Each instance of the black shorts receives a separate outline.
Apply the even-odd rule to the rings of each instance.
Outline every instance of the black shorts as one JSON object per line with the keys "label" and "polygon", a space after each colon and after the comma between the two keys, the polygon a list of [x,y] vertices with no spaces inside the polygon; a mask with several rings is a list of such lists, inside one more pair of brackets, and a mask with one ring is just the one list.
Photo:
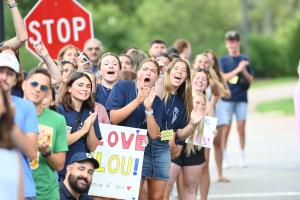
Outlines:
{"label": "black shorts", "polygon": [[205,161],[205,156],[204,151],[205,153],[205,149],[203,146],[199,151],[196,147],[195,152],[194,154],[192,151],[188,158],[185,149],[186,149],[186,145],[185,144],[179,156],[179,157],[176,158],[172,160],[173,163],[177,165],[182,167],[185,166],[191,166],[200,165],[204,163]]}

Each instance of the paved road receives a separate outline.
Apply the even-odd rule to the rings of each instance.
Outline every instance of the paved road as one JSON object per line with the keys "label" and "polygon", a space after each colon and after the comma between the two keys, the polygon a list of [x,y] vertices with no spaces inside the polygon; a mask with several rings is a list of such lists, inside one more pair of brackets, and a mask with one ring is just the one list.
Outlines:
{"label": "paved road", "polygon": [[[212,181],[209,199],[213,200],[218,199],[249,200],[300,200],[300,140],[296,132],[295,122],[293,117],[284,116],[279,113],[260,114],[255,112],[255,106],[260,102],[278,99],[291,96],[296,85],[296,82],[260,89],[250,90],[249,95],[250,102],[247,129],[246,155],[248,163],[248,168],[238,168],[239,148],[238,138],[236,130],[232,129],[231,134],[229,139],[228,154],[232,168],[224,170],[224,175],[230,179],[231,183],[217,183],[214,158],[212,151],[210,167]],[[232,125],[235,128],[235,124]]]}
{"label": "paved road", "polygon": [[224,174],[231,179],[231,183],[215,183],[216,177],[214,161],[213,158],[211,163],[212,181],[210,195],[210,199],[230,199],[277,200],[300,200],[300,140],[296,132],[295,122],[293,117],[282,116],[280,113],[259,114],[255,112],[254,108],[257,103],[291,96],[296,85],[296,82],[263,89],[250,90],[249,94],[250,100],[247,130],[247,141],[246,154],[249,166],[242,169],[237,167],[239,152],[239,146],[237,132],[233,129],[229,141],[228,153],[232,164],[232,168],[225,170]]}

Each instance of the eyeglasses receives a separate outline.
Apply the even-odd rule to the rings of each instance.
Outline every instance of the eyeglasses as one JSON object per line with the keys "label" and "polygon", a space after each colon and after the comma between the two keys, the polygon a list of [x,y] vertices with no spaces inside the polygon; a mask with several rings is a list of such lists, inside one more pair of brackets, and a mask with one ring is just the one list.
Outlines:
{"label": "eyeglasses", "polygon": [[30,82],[30,85],[35,88],[39,86],[40,84],[40,90],[44,92],[48,91],[49,87],[45,85],[42,85],[35,81],[31,81],[33,82]]}

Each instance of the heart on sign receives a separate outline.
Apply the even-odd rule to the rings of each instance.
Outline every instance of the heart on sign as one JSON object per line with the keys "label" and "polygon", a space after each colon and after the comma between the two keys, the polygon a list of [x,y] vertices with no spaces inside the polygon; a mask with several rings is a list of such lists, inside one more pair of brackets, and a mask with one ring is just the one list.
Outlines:
{"label": "heart on sign", "polygon": [[129,191],[132,187],[133,186],[127,186],[127,190]]}

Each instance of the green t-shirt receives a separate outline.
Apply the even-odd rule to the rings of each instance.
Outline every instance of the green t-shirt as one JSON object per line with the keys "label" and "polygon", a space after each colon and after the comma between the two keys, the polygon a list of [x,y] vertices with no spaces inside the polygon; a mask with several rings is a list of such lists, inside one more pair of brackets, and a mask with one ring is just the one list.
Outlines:
{"label": "green t-shirt", "polygon": [[[42,113],[38,115],[39,129],[39,142],[41,139],[50,140],[50,147],[53,153],[64,152],[68,151],[68,147],[66,129],[66,123],[65,118],[61,115],[49,109],[44,109]],[[37,196],[37,200],[59,200],[59,187],[57,175],[56,171],[51,168],[46,162],[46,161],[43,157],[39,151],[38,159],[31,161],[30,166],[32,170],[33,177],[36,184]]]}

